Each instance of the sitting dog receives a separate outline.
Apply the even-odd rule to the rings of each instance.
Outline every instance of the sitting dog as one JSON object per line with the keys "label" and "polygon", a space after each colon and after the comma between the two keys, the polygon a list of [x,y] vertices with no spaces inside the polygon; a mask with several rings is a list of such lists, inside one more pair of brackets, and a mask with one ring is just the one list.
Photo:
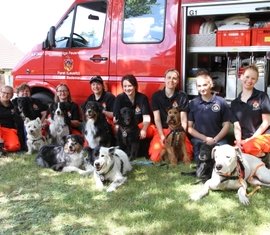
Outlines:
{"label": "sitting dog", "polygon": [[42,126],[41,121],[39,117],[34,120],[31,120],[27,117],[26,116],[24,123],[26,134],[27,142],[26,140],[28,150],[26,154],[31,154],[35,151],[39,151],[41,147],[47,143],[47,142],[44,136],[42,136]]}
{"label": "sitting dog", "polygon": [[37,155],[36,160],[37,164],[42,167],[51,168],[56,171],[69,172],[77,172],[82,175],[91,174],[94,169],[92,164],[86,163],[88,156],[88,152],[84,150],[83,145],[84,141],[83,137],[79,135],[74,135],[73,134],[63,137],[64,141],[64,146],[58,145],[44,145],[40,150]]}
{"label": "sitting dog", "polygon": [[58,102],[50,105],[50,118],[48,119],[50,124],[49,127],[49,131],[51,138],[51,142],[52,144],[61,145],[63,144],[63,137],[70,134],[70,120],[68,116],[69,104],[70,103],[64,102]]}
{"label": "sitting dog", "polygon": [[33,108],[33,102],[31,97],[18,97],[14,99],[13,103],[15,107],[16,112],[20,115],[23,120],[25,120],[26,117],[30,119],[30,120],[34,120],[36,117],[36,115]]}
{"label": "sitting dog", "polygon": [[119,126],[117,133],[117,142],[120,148],[121,149],[126,152],[129,157],[130,160],[133,160],[138,157],[138,154],[140,146],[140,130],[135,120],[135,111],[132,109],[128,107],[124,107],[120,109],[120,113],[119,118],[117,121],[117,125]]}
{"label": "sitting dog", "polygon": [[200,199],[204,196],[208,194],[209,190],[217,190],[234,189],[238,189],[238,195],[240,202],[245,205],[249,204],[249,200],[247,196],[247,183],[257,186],[261,186],[262,185],[270,187],[270,170],[266,168],[263,162],[258,158],[248,154],[242,153],[239,147],[235,147],[228,145],[221,145],[213,148],[212,152],[212,156],[215,161],[215,166],[214,166],[211,178],[204,183],[203,187],[199,191],[194,193],[190,196],[191,200],[195,201]]}
{"label": "sitting dog", "polygon": [[197,177],[202,180],[203,183],[207,181],[207,180],[211,178],[212,173],[214,165],[214,160],[211,155],[212,150],[214,147],[214,145],[211,146],[204,143],[202,143],[200,147],[200,153],[199,151],[198,161],[196,169],[196,177]]}
{"label": "sitting dog", "polygon": [[103,146],[108,147],[112,145],[113,143],[113,133],[111,125],[108,123],[105,115],[103,112],[103,108],[101,104],[97,102],[93,101],[88,101],[86,105],[85,106],[85,111],[84,109],[86,120],[86,122],[84,130],[84,134],[89,146],[93,149],[99,146]]}
{"label": "sitting dog", "polygon": [[181,123],[181,119],[180,110],[177,108],[170,108],[167,113],[168,113],[167,118],[167,123],[169,127],[170,131],[168,135],[166,137],[164,145],[165,145],[164,149],[160,152],[161,159],[165,161],[169,161],[169,163],[173,165],[177,165],[180,160],[182,160],[186,163],[190,161],[189,160],[187,153],[185,142],[186,135]]}
{"label": "sitting dog", "polygon": [[116,147],[99,147],[95,149],[94,157],[95,157],[93,165],[94,167],[94,177],[96,184],[97,189],[102,190],[104,189],[104,181],[108,181],[111,182],[107,189],[107,192],[111,192],[116,190],[120,186],[128,179],[124,176],[127,172],[133,170],[128,157],[126,153]]}

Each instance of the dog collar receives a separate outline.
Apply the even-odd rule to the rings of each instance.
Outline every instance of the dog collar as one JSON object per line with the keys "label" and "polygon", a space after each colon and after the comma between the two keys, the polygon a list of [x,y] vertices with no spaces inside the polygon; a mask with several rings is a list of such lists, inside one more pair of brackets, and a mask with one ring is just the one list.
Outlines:
{"label": "dog collar", "polygon": [[42,137],[35,139],[32,140],[32,143],[36,143],[35,142],[40,140],[44,140],[44,138]]}
{"label": "dog collar", "polygon": [[104,181],[105,179],[105,175],[109,173],[113,168],[114,166],[114,161],[113,163],[110,167],[107,172],[100,174],[98,172],[98,174],[100,177],[101,181]]}

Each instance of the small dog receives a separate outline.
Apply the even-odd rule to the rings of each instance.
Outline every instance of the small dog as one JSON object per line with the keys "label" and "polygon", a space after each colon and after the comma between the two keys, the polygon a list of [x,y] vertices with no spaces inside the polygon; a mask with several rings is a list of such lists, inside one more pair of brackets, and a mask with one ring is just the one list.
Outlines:
{"label": "small dog", "polygon": [[181,119],[180,110],[177,108],[171,108],[166,112],[168,113],[167,118],[167,123],[169,127],[170,131],[168,135],[166,136],[165,143],[164,142],[165,148],[161,151],[160,155],[162,160],[167,161],[172,165],[177,165],[181,159],[183,162],[187,163],[190,161],[188,157],[185,142],[186,135],[181,123]]}
{"label": "small dog", "polygon": [[63,137],[70,134],[70,120],[68,116],[69,104],[66,102],[58,102],[50,105],[50,118],[48,119],[50,124],[49,127],[49,132],[52,140],[51,141],[52,144],[61,145],[63,144]]}
{"label": "small dog", "polygon": [[197,177],[202,180],[203,183],[207,181],[207,180],[211,178],[212,173],[214,165],[214,160],[211,156],[212,149],[214,148],[214,145],[211,145],[211,146],[204,143],[202,143],[200,147],[200,151],[199,153],[197,166],[196,171],[196,177]]}
{"label": "small dog", "polygon": [[124,107],[120,109],[120,113],[119,118],[117,121],[117,123],[119,127],[117,133],[117,138],[118,144],[120,148],[121,149],[126,152],[129,157],[130,160],[133,160],[138,157],[138,154],[140,146],[140,130],[135,120],[135,111],[132,109],[128,107]]}
{"label": "small dog", "polygon": [[103,146],[108,147],[112,145],[113,143],[113,133],[111,125],[108,123],[106,118],[103,112],[103,108],[101,104],[97,102],[93,101],[88,101],[86,105],[85,106],[85,111],[84,109],[86,120],[86,122],[84,130],[84,134],[89,146],[93,149],[99,146]]}
{"label": "small dog", "polygon": [[127,176],[123,176],[128,172],[132,170],[132,168],[129,159],[126,153],[116,147],[99,147],[95,149],[94,157],[95,157],[93,165],[94,167],[94,177],[96,184],[97,189],[102,190],[104,189],[104,181],[108,181],[111,182],[107,189],[107,192],[111,192],[116,190],[120,186],[127,180]]}
{"label": "small dog", "polygon": [[26,117],[30,119],[30,120],[34,120],[36,117],[36,115],[33,108],[33,102],[31,97],[19,97],[15,98],[13,103],[16,108],[16,112],[20,115],[23,120],[27,119],[26,118]]}
{"label": "small dog", "polygon": [[258,158],[254,156],[248,154],[242,153],[239,147],[234,147],[226,144],[226,145],[217,146],[213,148],[212,153],[212,157],[215,161],[215,165],[213,169],[211,178],[205,182],[203,186],[199,191],[194,193],[190,195],[191,200],[197,201],[203,197],[208,194],[209,190],[217,190],[234,189],[238,189],[238,196],[241,203],[245,205],[249,205],[249,200],[247,196],[247,183],[257,186],[262,186],[262,185],[270,187],[270,170],[266,168],[264,163]]}
{"label": "small dog", "polygon": [[34,120],[31,120],[27,117],[26,116],[24,123],[26,134],[27,142],[26,140],[28,150],[26,154],[31,154],[35,151],[39,151],[41,147],[47,143],[47,142],[44,136],[42,136],[42,128],[41,121],[39,117]]}
{"label": "small dog", "polygon": [[94,169],[91,163],[84,164],[89,161],[87,160],[88,156],[88,152],[84,150],[83,145],[84,141],[83,137],[79,135],[74,135],[73,134],[63,137],[64,141],[64,146],[58,145],[46,145],[41,148],[36,158],[36,162],[39,166],[47,168],[51,168],[56,171],[69,172],[77,172],[82,175],[91,174]]}

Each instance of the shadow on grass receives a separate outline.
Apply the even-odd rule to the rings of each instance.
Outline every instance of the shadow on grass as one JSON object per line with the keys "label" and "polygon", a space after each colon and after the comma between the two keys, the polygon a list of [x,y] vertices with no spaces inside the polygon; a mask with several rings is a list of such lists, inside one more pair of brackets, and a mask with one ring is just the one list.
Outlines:
{"label": "shadow on grass", "polygon": [[186,234],[206,233],[211,234],[244,234],[256,234],[257,228],[269,226],[270,216],[267,212],[269,207],[269,189],[264,188],[251,198],[251,205],[247,207],[240,204],[235,191],[229,192],[210,192],[210,195],[198,202],[190,202],[188,196],[191,191],[198,186],[194,186],[195,178],[180,175],[180,170],[188,170],[187,166],[170,167],[162,166],[135,166],[133,170],[128,176],[128,182],[113,193],[100,192],[95,189],[93,178],[82,177],[72,173],[60,173],[37,167],[34,162],[34,157],[17,157],[13,159],[0,159],[0,167],[1,185],[0,192],[1,224],[0,233],[7,234],[19,233],[76,234]]}

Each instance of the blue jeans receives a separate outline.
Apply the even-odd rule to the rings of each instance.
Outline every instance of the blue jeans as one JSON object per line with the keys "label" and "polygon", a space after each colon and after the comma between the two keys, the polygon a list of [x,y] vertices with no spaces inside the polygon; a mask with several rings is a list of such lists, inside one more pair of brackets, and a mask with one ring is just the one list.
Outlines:
{"label": "blue jeans", "polygon": [[[193,158],[196,163],[198,162],[198,158],[200,150],[200,147],[203,142],[201,139],[193,138],[191,140],[193,146],[194,158]],[[228,144],[228,141],[225,139],[224,139],[220,140],[220,141],[215,144],[217,145],[221,145]]]}

